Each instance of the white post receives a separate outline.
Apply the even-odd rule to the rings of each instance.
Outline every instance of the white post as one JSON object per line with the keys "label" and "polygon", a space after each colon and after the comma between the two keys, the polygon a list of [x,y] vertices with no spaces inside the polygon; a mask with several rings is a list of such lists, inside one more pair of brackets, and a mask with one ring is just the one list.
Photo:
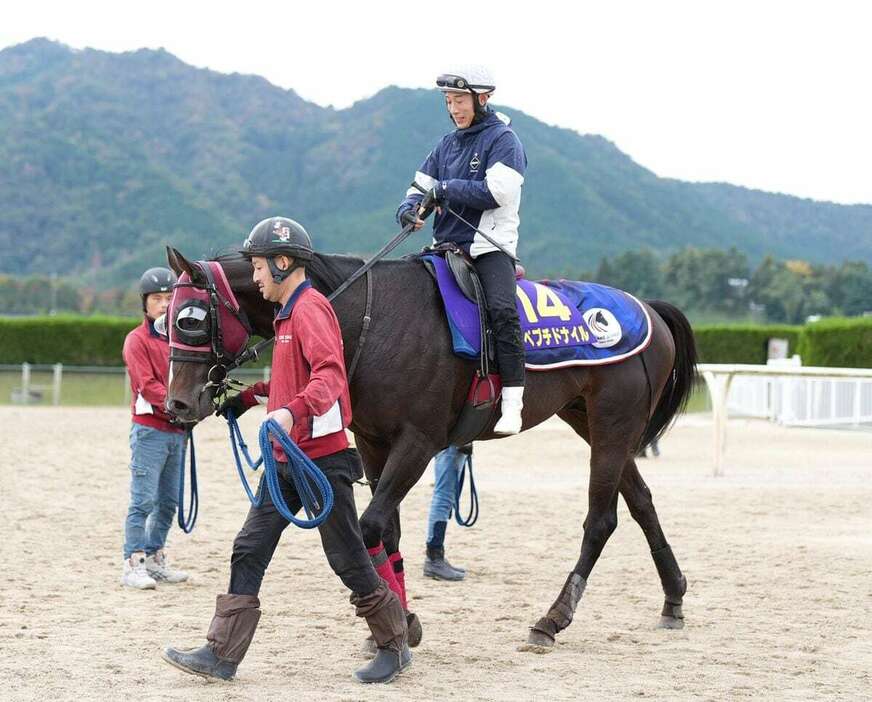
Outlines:
{"label": "white post", "polygon": [[733,373],[717,373],[710,371],[704,371],[703,376],[710,393],[714,427],[714,442],[713,446],[714,456],[714,468],[713,475],[717,477],[723,474],[723,454],[725,449],[726,425],[728,416],[727,399]]}
{"label": "white post", "polygon": [[265,366],[263,369],[263,381],[267,383],[270,379],[271,366]]}
{"label": "white post", "polygon": [[61,389],[63,366],[60,362],[53,366],[53,388],[52,397],[54,406],[60,406]]}
{"label": "white post", "polygon": [[31,369],[30,364],[25,362],[26,363],[22,363],[22,377],[21,382],[22,404],[29,404],[30,400],[30,391]]}
{"label": "white post", "polygon": [[854,384],[853,413],[853,425],[856,426],[860,424],[861,414],[861,407],[862,385],[860,380],[856,380]]}

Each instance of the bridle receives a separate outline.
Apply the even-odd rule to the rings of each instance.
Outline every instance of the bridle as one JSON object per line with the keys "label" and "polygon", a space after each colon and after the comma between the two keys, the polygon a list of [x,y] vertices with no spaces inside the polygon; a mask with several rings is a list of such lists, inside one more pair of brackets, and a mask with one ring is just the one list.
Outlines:
{"label": "bridle", "polygon": [[[200,392],[215,388],[214,400],[234,385],[244,387],[241,382],[229,377],[229,373],[246,361],[257,357],[264,342],[245,348],[252,333],[252,327],[245,312],[234,299],[232,303],[218,288],[211,266],[206,262],[197,261],[193,264],[203,275],[205,282],[180,282],[175,284],[174,289],[189,288],[206,292],[208,302],[195,298],[184,299],[171,307],[172,317],[166,327],[171,340],[170,363],[174,361],[210,364],[206,382]],[[226,310],[244,331],[245,338],[240,351],[232,352],[226,348],[221,309]],[[180,321],[193,318],[200,328],[182,327]],[[177,340],[189,348],[208,348],[208,352],[183,349],[172,343]],[[201,311],[203,316],[195,311],[188,313],[192,309]]]}

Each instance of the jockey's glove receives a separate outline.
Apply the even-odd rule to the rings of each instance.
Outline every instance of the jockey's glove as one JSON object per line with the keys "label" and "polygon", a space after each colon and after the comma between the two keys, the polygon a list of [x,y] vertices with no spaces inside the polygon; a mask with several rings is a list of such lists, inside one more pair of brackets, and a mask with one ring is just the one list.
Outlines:
{"label": "jockey's glove", "polygon": [[407,209],[401,214],[399,219],[400,223],[404,228],[415,223],[418,218],[417,211],[417,207],[412,207]]}

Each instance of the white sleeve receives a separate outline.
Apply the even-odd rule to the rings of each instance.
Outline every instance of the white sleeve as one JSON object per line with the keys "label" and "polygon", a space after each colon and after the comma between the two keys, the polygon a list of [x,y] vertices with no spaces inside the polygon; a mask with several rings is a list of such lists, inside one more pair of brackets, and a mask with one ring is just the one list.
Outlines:
{"label": "white sleeve", "polygon": [[515,201],[519,194],[525,178],[514,169],[501,162],[497,162],[487,170],[485,180],[491,195],[501,208]]}
{"label": "white sleeve", "polygon": [[[437,183],[436,179],[420,171],[416,171],[414,180],[419,186],[425,190],[429,190],[435,187]],[[410,187],[406,193],[406,197],[413,195],[421,195],[420,191],[414,187]]]}

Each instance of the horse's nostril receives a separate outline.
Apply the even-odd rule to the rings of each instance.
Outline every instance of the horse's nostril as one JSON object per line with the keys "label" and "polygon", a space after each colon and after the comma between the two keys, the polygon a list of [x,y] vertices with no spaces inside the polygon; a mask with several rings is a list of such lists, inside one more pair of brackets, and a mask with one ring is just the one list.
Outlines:
{"label": "horse's nostril", "polygon": [[187,410],[188,406],[183,402],[174,399],[167,402],[167,409],[172,413],[177,414],[178,412]]}

